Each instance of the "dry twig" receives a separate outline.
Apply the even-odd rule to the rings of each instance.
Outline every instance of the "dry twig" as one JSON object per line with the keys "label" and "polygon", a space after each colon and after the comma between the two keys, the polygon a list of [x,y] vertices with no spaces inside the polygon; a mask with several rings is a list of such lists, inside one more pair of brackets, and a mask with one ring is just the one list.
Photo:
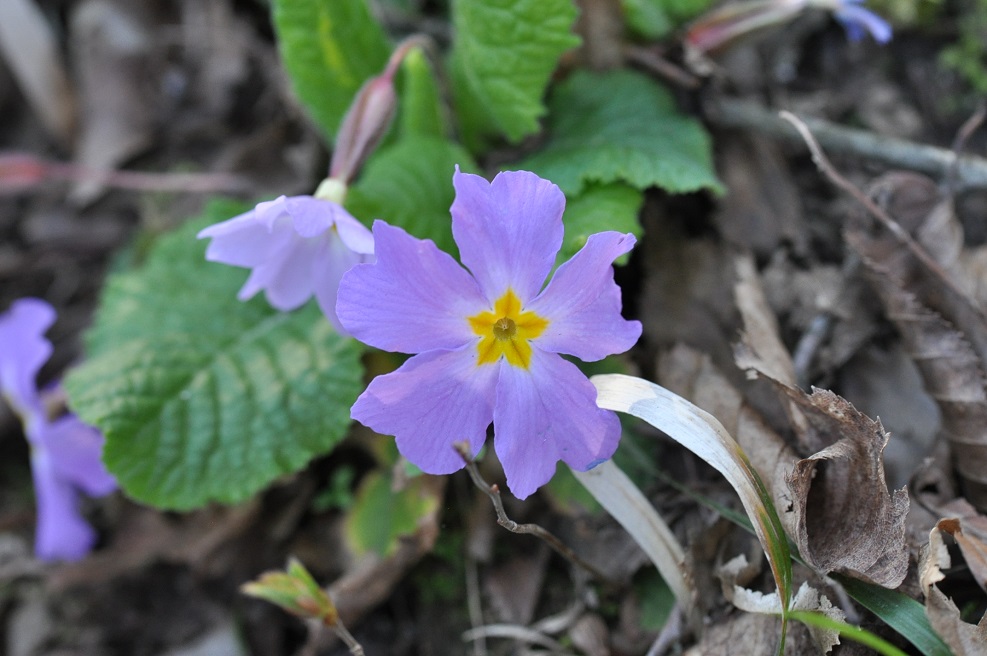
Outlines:
{"label": "dry twig", "polygon": [[570,562],[586,571],[593,577],[608,586],[616,588],[618,584],[593,565],[587,562],[550,532],[537,524],[518,524],[507,516],[500,494],[499,487],[495,484],[490,484],[485,481],[480,473],[476,464],[471,458],[468,444],[464,442],[458,442],[453,445],[466,464],[466,469],[475,485],[490,498],[496,512],[498,524],[513,533],[534,535],[542,540],[555,551]]}

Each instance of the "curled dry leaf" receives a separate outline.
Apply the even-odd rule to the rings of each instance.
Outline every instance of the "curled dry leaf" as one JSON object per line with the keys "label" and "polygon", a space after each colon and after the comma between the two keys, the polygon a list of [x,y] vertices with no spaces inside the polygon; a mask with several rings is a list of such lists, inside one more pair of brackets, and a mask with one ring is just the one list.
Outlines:
{"label": "curled dry leaf", "polygon": [[942,571],[950,567],[951,559],[944,537],[944,533],[955,535],[960,523],[957,518],[942,519],[930,532],[928,547],[924,549],[919,568],[920,583],[926,598],[926,613],[933,629],[949,646],[957,656],[980,656],[987,652],[987,613],[982,617],[979,624],[975,625],[964,622],[955,603],[935,585],[947,577]]}
{"label": "curled dry leaf", "polygon": [[[984,373],[987,339],[987,321],[977,306],[962,290],[955,272],[958,260],[957,237],[958,223],[943,203],[933,203],[914,194],[923,187],[909,178],[903,180],[899,177],[878,186],[880,202],[907,219],[902,225],[916,234],[917,242],[904,247],[900,240],[885,230],[867,225],[863,219],[856,220],[847,229],[846,238],[850,246],[858,253],[890,319],[898,328],[906,349],[919,368],[926,389],[939,406],[942,418],[941,434],[949,441],[957,471],[963,481],[967,498],[979,508],[987,508],[987,397]],[[916,207],[927,211],[924,217],[916,218]],[[915,251],[924,247],[930,256],[923,256]]]}
{"label": "curled dry leaf", "polygon": [[[899,586],[907,574],[908,553],[905,541],[905,521],[909,504],[907,492],[904,488],[890,495],[887,488],[881,455],[888,438],[881,425],[859,412],[846,400],[831,392],[816,389],[811,396],[793,386],[791,370],[784,362],[786,353],[780,342],[763,298],[755,270],[741,261],[736,292],[745,330],[737,349],[736,360],[739,367],[753,371],[771,382],[789,412],[791,426],[801,444],[818,451],[814,455],[796,462],[787,482],[791,492],[794,517],[794,538],[805,561],[821,573],[840,572],[890,588]],[[770,373],[786,378],[787,382],[773,377]]]}

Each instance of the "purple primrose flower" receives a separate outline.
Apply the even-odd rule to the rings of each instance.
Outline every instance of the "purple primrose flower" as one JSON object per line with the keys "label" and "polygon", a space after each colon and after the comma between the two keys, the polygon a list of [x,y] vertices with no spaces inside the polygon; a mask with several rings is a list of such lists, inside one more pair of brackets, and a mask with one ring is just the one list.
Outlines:
{"label": "purple primrose flower", "polygon": [[563,354],[591,361],[628,350],[641,335],[641,323],[621,318],[621,294],[613,279],[612,261],[634,247],[634,236],[610,231],[593,235],[571,260],[561,265],[543,290],[562,244],[565,197],[557,186],[527,171],[501,173],[492,181],[457,171],[452,180],[457,194],[451,209],[453,234],[468,272],[429,240],[420,240],[382,221],[375,222],[376,263],[358,265],[342,277],[337,305],[340,321],[355,338],[385,350],[416,354],[395,372],[376,377],[351,409],[353,418],[381,433],[395,435],[399,451],[426,473],[446,474],[464,467],[452,444],[466,440],[474,455],[482,448],[490,422],[495,424],[494,446],[504,468],[511,491],[519,498],[527,497],[552,477],[559,459],[578,470],[586,470],[611,457],[619,441],[620,425],[614,413],[597,408],[595,387]]}
{"label": "purple primrose flower", "polygon": [[238,295],[239,300],[247,300],[263,289],[270,304],[278,310],[289,311],[300,307],[314,295],[323,313],[337,328],[341,328],[335,314],[336,295],[340,278],[352,265],[367,261],[373,254],[373,238],[369,230],[335,202],[310,196],[282,197],[258,204],[254,210],[202,230],[197,238],[213,238],[206,252],[206,260],[253,269]]}
{"label": "purple primrose flower", "polygon": [[861,6],[865,0],[837,0],[832,10],[834,16],[843,26],[849,39],[853,41],[863,40],[865,33],[869,33],[877,43],[885,44],[892,38],[892,28],[887,21],[875,13]]}
{"label": "purple primrose flower", "polygon": [[74,415],[69,414],[53,421],[49,419],[35,382],[38,371],[51,355],[52,345],[43,335],[55,320],[55,310],[44,301],[29,298],[16,301],[6,313],[0,315],[0,393],[22,419],[31,449],[31,465],[37,500],[37,523],[35,552],[42,560],[76,560],[85,556],[92,548],[97,535],[78,512],[78,494],[80,490],[90,496],[106,495],[116,489],[116,483],[100,461],[104,437],[94,428],[83,423]]}

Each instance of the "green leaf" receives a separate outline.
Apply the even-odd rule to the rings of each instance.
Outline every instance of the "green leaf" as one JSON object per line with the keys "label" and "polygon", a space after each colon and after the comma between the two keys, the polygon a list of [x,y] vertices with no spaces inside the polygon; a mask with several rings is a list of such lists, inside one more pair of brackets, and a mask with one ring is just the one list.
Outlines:
{"label": "green leaf", "polygon": [[246,499],[276,478],[302,468],[311,458],[328,452],[347,434],[350,408],[362,388],[361,349],[355,341],[338,335],[313,303],[293,313],[278,313],[261,296],[243,304],[235,296],[247,273],[240,269],[204,261],[205,241],[196,241],[197,230],[219,219],[215,206],[203,219],[190,223],[155,243],[143,268],[109,278],[95,323],[87,339],[92,357],[67,377],[66,386],[73,409],[87,422],[100,428],[106,436],[104,460],[125,491],[137,500],[164,508],[187,509],[215,501],[233,503]]}
{"label": "green leaf", "polygon": [[346,207],[355,216],[368,225],[375,219],[382,219],[393,225],[399,226],[418,238],[433,240],[439,248],[454,255],[458,252],[452,237],[450,208],[454,198],[452,178],[457,163],[465,173],[478,170],[471,156],[460,146],[440,139],[416,136],[404,139],[380,152],[369,161],[358,181],[348,194]]}
{"label": "green leaf", "polygon": [[896,590],[891,590],[847,576],[836,574],[831,574],[846,590],[849,595],[908,640],[926,656],[950,656],[952,652],[930,625],[925,609],[919,602]]}
{"label": "green leaf", "polygon": [[634,31],[647,39],[656,40],[668,34],[673,30],[674,26],[665,8],[663,0],[621,0],[621,4],[628,26]]}
{"label": "green leaf", "polygon": [[242,585],[241,590],[244,594],[265,600],[279,606],[287,612],[306,619],[316,619],[326,626],[335,627],[338,623],[338,612],[331,599],[324,590],[319,587],[312,576],[298,560],[291,558],[286,572],[277,571],[265,572],[256,580]]}
{"label": "green leaf", "polygon": [[448,120],[440,95],[434,72],[428,60],[421,49],[415,48],[406,55],[402,65],[403,79],[399,122],[401,135],[405,137],[420,136],[443,138],[448,136]]}
{"label": "green leaf", "polygon": [[439,506],[439,496],[433,483],[422,477],[411,479],[401,491],[392,491],[392,479],[379,470],[368,474],[360,484],[356,502],[346,517],[344,529],[348,544],[358,556],[372,551],[383,557],[391,555],[398,547],[400,537],[415,533],[420,520],[436,512]]}
{"label": "green leaf", "polygon": [[883,639],[864,629],[831,618],[821,613],[806,611],[794,611],[789,614],[791,618],[822,629],[837,631],[841,636],[864,645],[884,656],[907,656],[904,652]]}
{"label": "green leaf", "polygon": [[699,122],[680,113],[670,93],[643,75],[629,71],[616,71],[602,75],[578,72],[557,88],[549,103],[551,119],[548,128],[551,136],[546,148],[518,165],[555,182],[570,197],[579,196],[590,182],[609,183],[621,181],[641,190],[654,185],[674,194],[706,189],[719,193],[723,191],[713,168],[710,137]]}
{"label": "green leaf", "polygon": [[388,58],[390,49],[384,33],[370,13],[366,0],[272,0],[273,20],[282,59],[291,79],[294,90],[321,130],[330,141],[334,138],[343,117],[357,91],[366,79],[382,71]]}
{"label": "green leaf", "polygon": [[[627,185],[618,183],[607,185],[596,185],[588,187],[581,195],[567,202],[564,218],[565,226],[565,236],[559,258],[565,262],[584,246],[589,236],[602,231],[612,230],[624,233],[631,233],[640,238],[642,229],[638,220],[639,211],[643,201],[643,193]],[[616,264],[621,265],[627,262],[629,253],[617,259]]]}
{"label": "green leaf", "polygon": [[[572,0],[455,0],[453,4],[453,23],[455,39],[451,56],[470,89],[464,95],[474,94],[477,101],[484,106],[499,130],[513,143],[539,130],[538,120],[546,111],[542,101],[545,89],[561,55],[580,42],[571,30],[577,16],[577,10]],[[457,105],[464,92],[457,93]]]}

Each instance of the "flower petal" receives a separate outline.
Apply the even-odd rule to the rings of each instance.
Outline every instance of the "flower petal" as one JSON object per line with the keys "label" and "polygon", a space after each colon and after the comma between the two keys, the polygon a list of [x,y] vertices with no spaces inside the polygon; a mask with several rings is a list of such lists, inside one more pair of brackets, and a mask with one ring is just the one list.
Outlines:
{"label": "flower petal", "polygon": [[96,539],[95,531],[81,516],[77,507],[77,493],[70,483],[59,478],[46,453],[39,451],[32,454],[31,462],[37,501],[37,522],[35,546],[35,552],[39,559],[48,561],[59,560],[75,561],[83,558],[91,549]]}
{"label": "flower petal", "polygon": [[369,229],[340,207],[335,216],[335,226],[340,238],[347,248],[357,254],[370,255],[374,253],[374,237]]}
{"label": "flower petal", "polygon": [[26,298],[15,301],[7,312],[0,315],[0,396],[4,396],[25,422],[29,422],[33,416],[41,414],[41,403],[37,393],[36,379],[38,372],[51,355],[52,345],[43,335],[55,321],[56,316],[54,308],[42,299]]}
{"label": "flower petal", "polygon": [[534,348],[528,371],[510,366],[501,366],[494,411],[495,449],[506,473],[508,487],[515,496],[524,499],[553,477],[558,459],[576,469],[584,471],[611,457],[616,449],[621,433],[619,421],[613,412],[600,409],[596,404],[596,389],[576,366],[557,355]]}
{"label": "flower petal", "polygon": [[[283,212],[290,216],[292,221],[292,226],[297,235],[305,239],[320,235],[333,226],[337,215],[342,214],[349,215],[339,205],[331,201],[315,198],[311,196],[282,197],[277,200],[282,201],[281,207],[273,206],[270,211],[279,213]],[[276,214],[273,219],[275,221],[279,218]]]}
{"label": "flower petal", "polygon": [[862,39],[864,30],[870,33],[876,42],[883,44],[888,42],[892,36],[892,28],[887,21],[875,13],[865,8],[846,3],[844,3],[843,7],[833,14],[843,25],[849,38],[854,41]]}
{"label": "flower petal", "polygon": [[276,230],[273,224],[269,225],[258,220],[254,210],[228,220],[208,227],[198,233],[197,238],[212,238],[205,254],[206,260],[241,267],[255,267],[270,259],[287,246],[295,236],[286,221],[282,230]]}
{"label": "flower petal", "polygon": [[41,428],[38,432],[36,449],[45,451],[54,473],[59,478],[82,490],[90,496],[100,496],[108,494],[117,488],[116,480],[106,469],[101,459],[104,440],[103,435],[95,428],[84,423],[74,415],[67,415]]}
{"label": "flower petal", "polygon": [[291,242],[276,255],[265,262],[253,268],[250,276],[237,296],[242,300],[247,300],[263,288],[269,304],[280,311],[291,311],[303,305],[313,294],[315,281],[313,275],[315,263],[318,259],[328,257],[327,237],[304,239],[293,235]]}
{"label": "flower petal", "polygon": [[527,309],[548,320],[548,327],[534,343],[543,350],[573,355],[585,361],[595,361],[612,354],[624,352],[633,346],[640,337],[642,329],[640,322],[625,320],[621,315],[622,304],[620,288],[614,283],[612,263],[615,258],[631,250],[635,242],[633,235],[614,232],[604,232],[591,235],[586,244],[572,259],[560,266],[542,294],[528,305]]}
{"label": "flower petal", "polygon": [[460,250],[462,263],[472,272],[490,303],[512,288],[524,305],[537,295],[551,270],[562,244],[563,230],[562,218],[566,198],[556,185],[528,171],[502,172],[490,184],[480,176],[462,173],[457,170],[452,179],[457,193],[451,209],[453,234]]}
{"label": "flower petal", "polygon": [[437,349],[451,350],[477,340],[466,318],[488,307],[475,280],[447,254],[439,250],[431,240],[421,240],[410,236],[404,230],[376,220],[373,230],[376,253],[376,263],[357,265],[344,275],[340,286],[336,310],[340,320],[347,331],[361,341],[381,349],[407,353],[417,353]]}
{"label": "flower petal", "polygon": [[336,303],[340,282],[344,274],[357,264],[364,262],[368,256],[352,251],[343,241],[338,234],[333,234],[327,246],[327,254],[323,257],[319,257],[314,261],[312,273],[315,296],[321,310],[337,331],[344,335],[349,334],[343,327],[336,314]]}
{"label": "flower petal", "polygon": [[380,433],[394,435],[400,452],[423,471],[432,474],[448,474],[460,469],[465,465],[453,446],[454,442],[467,441],[474,456],[485,442],[487,428],[493,419],[493,405],[498,367],[494,365],[478,366],[476,362],[476,349],[470,345],[454,351],[435,351],[415,356],[394,372],[375,378],[353,406],[351,413],[353,418]]}

